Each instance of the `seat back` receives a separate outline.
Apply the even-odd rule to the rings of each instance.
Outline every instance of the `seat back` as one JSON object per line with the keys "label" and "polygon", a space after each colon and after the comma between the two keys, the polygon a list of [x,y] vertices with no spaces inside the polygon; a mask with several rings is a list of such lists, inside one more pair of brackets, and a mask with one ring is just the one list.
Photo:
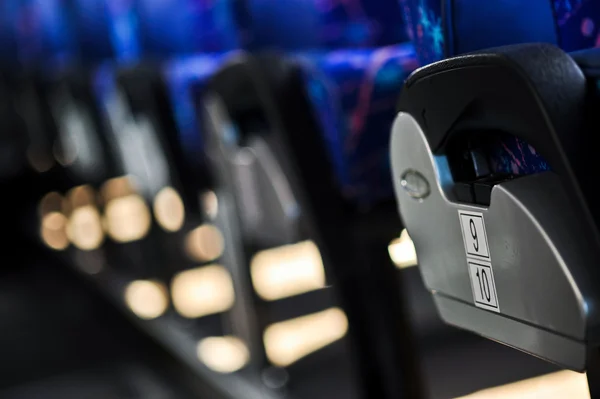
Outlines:
{"label": "seat back", "polygon": [[403,80],[417,67],[417,61],[411,44],[404,44],[365,50],[338,50],[322,54],[302,54],[292,59],[301,69],[306,94],[312,103],[312,112],[319,124],[323,145],[327,150],[330,166],[328,173],[335,175],[335,183],[342,197],[355,206],[371,207],[382,201],[389,200],[393,195],[389,174],[389,160],[387,148],[389,139],[387,129],[394,117],[395,102]]}
{"label": "seat back", "polygon": [[[597,225],[596,197],[588,181],[594,169],[591,133],[598,127],[598,120],[587,111],[597,103],[595,85],[571,57],[554,46],[535,44],[492,49],[435,63],[416,72],[405,84],[392,134],[391,149],[394,183],[400,213],[414,241],[425,285],[432,291],[440,314],[447,323],[464,328],[575,370],[585,370],[588,360],[588,345],[594,345],[599,320],[596,305],[599,290],[596,264],[600,255]],[[498,173],[491,165],[495,158],[476,144],[487,143],[513,136],[537,161],[543,160],[545,167],[536,173],[518,174]],[[518,168],[530,161],[503,147]]]}

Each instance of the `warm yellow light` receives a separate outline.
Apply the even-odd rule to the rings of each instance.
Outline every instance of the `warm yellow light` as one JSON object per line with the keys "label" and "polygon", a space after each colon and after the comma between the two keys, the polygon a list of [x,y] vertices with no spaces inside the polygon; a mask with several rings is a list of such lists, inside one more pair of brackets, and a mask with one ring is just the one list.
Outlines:
{"label": "warm yellow light", "polygon": [[63,212],[65,204],[64,205],[65,200],[63,196],[56,192],[50,192],[43,197],[40,202],[38,211],[39,211],[40,216],[44,216],[49,213],[54,212]]}
{"label": "warm yellow light", "polygon": [[590,397],[586,375],[570,371],[561,371],[558,372],[513,383],[480,391],[457,399],[537,399],[541,398],[546,399],[589,399]]}
{"label": "warm yellow light", "polygon": [[65,209],[68,215],[67,232],[67,237],[76,247],[85,251],[90,251],[99,248],[104,240],[104,232],[102,229],[102,220],[96,204],[96,193],[92,187],[88,185],[82,185],[74,188],[67,193],[67,199]]}
{"label": "warm yellow light", "polygon": [[332,308],[324,311],[290,320],[273,324],[266,329],[263,336],[266,353],[271,363],[277,366],[285,367],[314,352],[344,337],[348,329],[348,323],[346,315],[341,309]]}
{"label": "warm yellow light", "polygon": [[185,210],[183,202],[177,191],[171,187],[165,187],[156,195],[153,208],[156,219],[159,225],[165,230],[171,232],[175,232],[182,228],[185,216]]}
{"label": "warm yellow light", "polygon": [[42,225],[46,228],[52,230],[58,230],[65,227],[67,218],[62,213],[58,212],[50,212],[49,214],[45,215],[42,221]]}
{"label": "warm yellow light", "polygon": [[71,209],[79,207],[96,203],[96,195],[94,189],[89,185],[82,185],[74,188],[70,190],[67,194],[67,198]]}
{"label": "warm yellow light", "polygon": [[187,318],[196,318],[226,311],[232,307],[235,299],[235,295],[233,285],[230,274],[223,266],[217,265],[211,265],[181,272],[173,278],[171,287],[173,300],[173,304],[178,313]]}
{"label": "warm yellow light", "polygon": [[224,248],[224,239],[219,229],[213,225],[205,224],[191,231],[186,238],[185,245],[186,252],[191,259],[200,262],[206,262],[214,260],[218,258],[222,255]]}
{"label": "warm yellow light", "polygon": [[134,185],[129,177],[125,176],[108,180],[103,186],[101,190],[103,201],[105,205],[104,210],[105,215],[102,224],[110,237],[116,241],[125,243],[143,239],[151,228],[151,214],[145,201],[136,191]]}
{"label": "warm yellow light", "polygon": [[310,241],[297,243],[258,252],[251,260],[251,273],[253,285],[259,296],[266,300],[275,300],[322,288],[326,283],[326,278],[320,251],[314,242]]}
{"label": "warm yellow light", "polygon": [[98,248],[102,243],[104,239],[104,234],[101,223],[101,218],[97,208],[91,205],[87,205],[74,209],[71,213],[67,226],[67,235],[70,241],[78,248],[84,250],[93,250]]}
{"label": "warm yellow light", "polygon": [[101,195],[105,203],[109,202],[111,200],[119,197],[123,197],[128,195],[136,193],[132,179],[128,176],[115,177],[117,178],[110,179],[104,183],[101,189]]}
{"label": "warm yellow light", "polygon": [[131,242],[144,238],[148,232],[151,226],[151,217],[147,206],[143,198],[136,194],[131,194],[126,196],[110,200],[105,207],[105,226],[110,237],[119,242]]}
{"label": "warm yellow light", "polygon": [[232,373],[241,369],[247,364],[250,358],[249,350],[242,340],[238,338],[229,336],[223,337],[212,337],[206,338],[200,341],[197,347],[197,356],[207,367],[214,371],[221,373]]}
{"label": "warm yellow light", "polygon": [[392,241],[388,248],[389,255],[394,263],[398,268],[404,268],[417,265],[417,256],[414,244],[406,229],[404,229],[399,238]]}
{"label": "warm yellow light", "polygon": [[67,233],[67,218],[64,213],[65,203],[66,202],[63,196],[56,192],[50,192],[42,198],[39,205],[40,227],[40,235],[43,242],[49,247],[55,250],[63,250],[67,248],[69,244]]}
{"label": "warm yellow light", "polygon": [[206,215],[211,219],[215,219],[218,213],[218,207],[219,207],[217,195],[212,191],[208,191],[202,195],[201,200],[203,209]]}
{"label": "warm yellow light", "polygon": [[125,290],[125,301],[130,310],[139,317],[147,320],[156,318],[164,314],[168,307],[168,295],[165,287],[161,282],[146,280],[138,280],[130,283]]}
{"label": "warm yellow light", "polygon": [[69,243],[66,231],[67,219],[61,212],[50,212],[42,217],[41,232],[41,237],[45,244],[49,247],[56,250],[63,250],[68,247]]}

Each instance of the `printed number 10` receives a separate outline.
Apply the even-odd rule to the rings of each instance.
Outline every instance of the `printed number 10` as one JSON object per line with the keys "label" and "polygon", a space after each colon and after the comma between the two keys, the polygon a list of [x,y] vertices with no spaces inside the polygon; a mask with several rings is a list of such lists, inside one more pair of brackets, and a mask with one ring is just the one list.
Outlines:
{"label": "printed number 10", "polygon": [[491,301],[490,282],[489,284],[488,276],[485,270],[483,269],[478,269],[476,275],[477,279],[478,277],[479,286],[482,298],[484,298],[489,302]]}

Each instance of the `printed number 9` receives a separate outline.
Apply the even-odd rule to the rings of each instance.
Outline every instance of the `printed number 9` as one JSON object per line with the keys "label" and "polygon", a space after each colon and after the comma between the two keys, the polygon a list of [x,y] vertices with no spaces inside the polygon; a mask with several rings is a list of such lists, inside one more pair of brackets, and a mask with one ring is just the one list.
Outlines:
{"label": "printed number 9", "polygon": [[474,241],[473,244],[475,251],[478,252],[479,250],[479,245],[477,232],[475,224],[473,219],[470,219],[469,224],[470,232]]}

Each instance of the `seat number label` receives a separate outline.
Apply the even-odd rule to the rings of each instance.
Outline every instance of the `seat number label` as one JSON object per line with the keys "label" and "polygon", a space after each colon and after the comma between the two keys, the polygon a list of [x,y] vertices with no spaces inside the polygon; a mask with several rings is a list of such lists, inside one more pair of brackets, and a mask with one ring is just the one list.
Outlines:
{"label": "seat number label", "polygon": [[500,312],[494,278],[490,253],[488,243],[483,214],[478,212],[459,210],[458,212],[466,255],[466,259],[473,295],[474,302],[476,306],[491,311]]}

